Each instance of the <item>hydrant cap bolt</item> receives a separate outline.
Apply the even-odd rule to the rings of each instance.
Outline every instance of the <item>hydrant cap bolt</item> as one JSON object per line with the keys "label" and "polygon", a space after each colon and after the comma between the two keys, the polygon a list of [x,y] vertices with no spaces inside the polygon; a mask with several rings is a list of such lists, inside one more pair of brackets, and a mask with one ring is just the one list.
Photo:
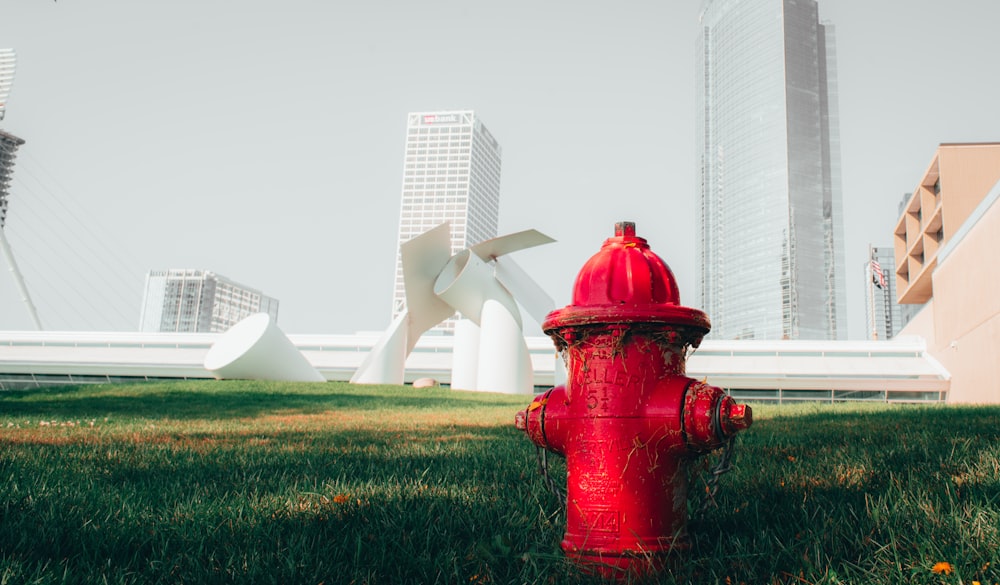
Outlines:
{"label": "hydrant cap bolt", "polygon": [[729,400],[724,411],[721,414],[723,419],[722,426],[731,434],[746,429],[752,425],[752,409],[748,406],[744,404],[738,404]]}
{"label": "hydrant cap bolt", "polygon": [[571,305],[551,312],[542,325],[547,335],[562,328],[582,325],[616,323],[654,323],[690,327],[699,338],[710,330],[710,322],[705,312],[680,305],[680,295],[676,279],[666,262],[651,250],[646,240],[636,235],[635,222],[622,221],[615,224],[614,236],[606,240],[599,251],[586,262],[579,272],[574,285]]}
{"label": "hydrant cap bolt", "polygon": [[635,237],[635,223],[628,221],[623,221],[615,224],[615,236],[618,237],[624,236]]}

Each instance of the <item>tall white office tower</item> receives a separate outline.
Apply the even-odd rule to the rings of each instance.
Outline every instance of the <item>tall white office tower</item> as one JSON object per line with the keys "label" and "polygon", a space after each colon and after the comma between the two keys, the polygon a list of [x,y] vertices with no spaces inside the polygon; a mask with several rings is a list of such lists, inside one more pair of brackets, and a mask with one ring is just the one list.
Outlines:
{"label": "tall white office tower", "polygon": [[279,301],[256,290],[209,271],[177,269],[148,272],[146,279],[143,303],[140,318],[140,332],[224,332],[248,316],[258,313],[266,313],[276,322]]}
{"label": "tall white office tower", "polygon": [[838,115],[833,26],[820,23],[815,0],[706,0],[703,5],[698,51],[697,150],[699,169],[699,247],[701,303],[713,322],[713,339],[846,339],[846,319]]}
{"label": "tall white office tower", "polygon": [[[497,236],[501,162],[501,147],[472,110],[416,113],[408,114],[398,241],[396,248],[396,262],[392,314],[394,320],[405,307],[405,291],[399,245],[447,221],[451,227],[451,253],[455,254],[472,245]],[[433,329],[437,331],[453,332],[455,321],[453,317]]]}

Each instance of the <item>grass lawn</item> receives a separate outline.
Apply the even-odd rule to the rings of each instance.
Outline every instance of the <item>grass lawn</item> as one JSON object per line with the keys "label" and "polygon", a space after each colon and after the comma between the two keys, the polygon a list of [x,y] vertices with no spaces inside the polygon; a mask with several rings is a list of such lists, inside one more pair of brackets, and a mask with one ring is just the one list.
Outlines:
{"label": "grass lawn", "polygon": [[[537,471],[534,446],[513,425],[513,414],[531,398],[403,387],[211,381],[68,387],[46,390],[0,392],[0,585],[8,583],[562,583],[597,582],[565,560],[558,546],[563,531],[561,503],[546,491]],[[689,522],[694,548],[650,583],[1000,583],[1000,408],[809,404],[798,406],[755,405],[755,424],[739,438],[734,471],[723,478],[716,507]],[[565,481],[560,458],[550,457],[558,481]]]}

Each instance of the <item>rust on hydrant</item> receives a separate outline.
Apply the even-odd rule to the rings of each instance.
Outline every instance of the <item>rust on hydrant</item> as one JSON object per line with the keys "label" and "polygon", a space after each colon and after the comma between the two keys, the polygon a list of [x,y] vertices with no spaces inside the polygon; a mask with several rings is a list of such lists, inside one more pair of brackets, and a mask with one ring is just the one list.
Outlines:
{"label": "rust on hydrant", "polygon": [[608,576],[658,570],[670,552],[687,548],[687,465],[693,458],[719,448],[752,423],[751,408],[734,402],[723,390],[685,376],[686,355],[710,329],[710,321],[703,311],[680,305],[678,285],[668,265],[650,249],[645,239],[635,235],[635,223],[619,222],[598,253],[587,261],[576,278],[571,305],[550,312],[541,327],[567,356],[567,382],[536,397],[528,407],[515,415],[515,423],[538,447],[565,456],[567,469],[566,531],[561,546],[568,556]]}

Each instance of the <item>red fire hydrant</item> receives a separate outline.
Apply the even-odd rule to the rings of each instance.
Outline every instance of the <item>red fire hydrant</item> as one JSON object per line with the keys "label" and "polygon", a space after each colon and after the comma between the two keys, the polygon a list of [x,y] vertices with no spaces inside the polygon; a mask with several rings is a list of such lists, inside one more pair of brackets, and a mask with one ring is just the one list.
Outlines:
{"label": "red fire hydrant", "polygon": [[723,390],[685,376],[686,351],[698,345],[711,326],[704,312],[679,305],[679,291],[671,270],[649,247],[645,239],[636,236],[634,222],[617,223],[615,233],[581,269],[574,286],[572,304],[549,313],[542,327],[567,358],[568,382],[538,396],[525,410],[517,413],[515,423],[538,446],[566,457],[567,480],[566,531],[561,545],[568,556],[607,575],[659,570],[671,551],[687,548],[687,464],[694,458],[724,445],[735,433],[751,425],[751,408],[735,403]]}

